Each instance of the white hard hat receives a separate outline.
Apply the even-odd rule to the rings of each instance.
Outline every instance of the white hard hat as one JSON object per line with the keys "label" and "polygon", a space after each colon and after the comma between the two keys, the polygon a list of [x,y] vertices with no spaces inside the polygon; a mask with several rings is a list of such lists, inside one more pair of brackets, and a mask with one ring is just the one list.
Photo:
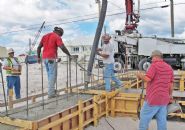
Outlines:
{"label": "white hard hat", "polygon": [[11,48],[9,48],[7,52],[8,52],[8,54],[13,52],[15,51]]}

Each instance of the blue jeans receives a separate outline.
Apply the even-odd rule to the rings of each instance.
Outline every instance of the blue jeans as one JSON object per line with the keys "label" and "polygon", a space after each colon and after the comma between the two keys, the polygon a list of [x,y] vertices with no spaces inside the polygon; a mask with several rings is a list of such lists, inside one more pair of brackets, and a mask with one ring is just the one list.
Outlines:
{"label": "blue jeans", "polygon": [[55,59],[51,60],[45,59],[44,61],[46,68],[48,79],[48,95],[49,97],[55,95],[55,86],[57,74],[56,70],[57,72],[57,67],[56,69],[57,65]]}
{"label": "blue jeans", "polygon": [[21,98],[20,91],[21,86],[20,81],[20,77],[18,76],[7,76],[7,86],[8,90],[7,88],[7,94],[9,94],[9,89],[13,89],[14,86],[14,90],[16,98],[17,99]]}
{"label": "blue jeans", "polygon": [[166,117],[167,113],[167,107],[166,105],[162,106],[151,106],[145,101],[141,110],[140,117],[139,130],[147,130],[149,126],[149,124],[153,117],[155,116],[155,117],[157,121],[157,130],[167,130],[167,118],[166,120],[167,116]]}
{"label": "blue jeans", "polygon": [[104,76],[105,84],[105,90],[107,91],[111,91],[111,79],[115,82],[118,87],[121,87],[122,84],[120,80],[115,77],[114,70],[114,64],[112,63],[110,64],[105,64]]}

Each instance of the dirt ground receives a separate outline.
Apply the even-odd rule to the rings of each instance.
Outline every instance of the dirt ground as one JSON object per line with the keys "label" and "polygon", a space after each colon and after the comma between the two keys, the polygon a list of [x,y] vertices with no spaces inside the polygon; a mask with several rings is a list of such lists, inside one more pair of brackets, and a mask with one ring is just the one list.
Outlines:
{"label": "dirt ground", "polygon": [[[119,117],[113,118],[109,117],[107,118],[102,118],[99,122],[98,126],[97,127],[91,126],[88,127],[84,130],[138,130],[138,128],[139,120],[137,120],[127,117]],[[168,121],[167,125],[167,129],[170,130],[184,130],[185,128],[185,123],[183,122]],[[157,130],[157,125],[155,120],[152,120],[152,122],[150,124],[149,130]],[[110,123],[111,125],[111,126],[109,125]]]}

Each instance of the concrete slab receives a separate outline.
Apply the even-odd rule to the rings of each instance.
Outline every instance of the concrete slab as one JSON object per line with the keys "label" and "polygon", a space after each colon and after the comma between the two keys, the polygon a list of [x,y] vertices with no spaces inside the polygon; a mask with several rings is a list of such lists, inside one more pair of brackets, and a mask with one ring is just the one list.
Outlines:
{"label": "concrete slab", "polygon": [[7,125],[0,123],[0,130],[18,130],[18,127],[10,126],[12,125]]}
{"label": "concrete slab", "polygon": [[[92,98],[92,95],[84,94],[76,95],[78,94],[70,94],[67,96],[68,95],[64,95],[57,98],[59,99],[54,98],[47,100],[45,100],[44,104],[44,108],[43,110],[42,102],[37,103],[30,105],[29,106],[29,113],[27,117],[27,115],[26,106],[14,109],[8,112],[10,113],[9,117],[14,118],[27,120],[31,120],[32,121],[42,119],[54,114],[58,113],[64,110],[73,106],[77,105],[79,99],[84,100],[82,101]],[[1,115],[2,117],[2,114]]]}

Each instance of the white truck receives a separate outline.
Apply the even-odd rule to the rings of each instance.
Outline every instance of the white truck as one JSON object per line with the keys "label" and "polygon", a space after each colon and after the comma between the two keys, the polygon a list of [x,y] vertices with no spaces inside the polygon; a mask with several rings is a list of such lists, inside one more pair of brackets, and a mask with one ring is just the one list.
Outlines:
{"label": "white truck", "polygon": [[126,69],[130,69],[128,68],[134,69],[147,70],[151,62],[151,60],[150,56],[152,51],[155,50],[159,50],[163,53],[163,57],[165,61],[169,64],[175,69],[185,69],[185,39],[164,38],[152,37],[141,37],[143,36],[136,34],[138,33],[126,34],[121,35],[121,31],[116,31],[116,34],[111,37],[113,37],[113,41],[116,45],[115,62],[116,60],[115,67],[116,68],[120,68],[120,66],[124,67]]}

